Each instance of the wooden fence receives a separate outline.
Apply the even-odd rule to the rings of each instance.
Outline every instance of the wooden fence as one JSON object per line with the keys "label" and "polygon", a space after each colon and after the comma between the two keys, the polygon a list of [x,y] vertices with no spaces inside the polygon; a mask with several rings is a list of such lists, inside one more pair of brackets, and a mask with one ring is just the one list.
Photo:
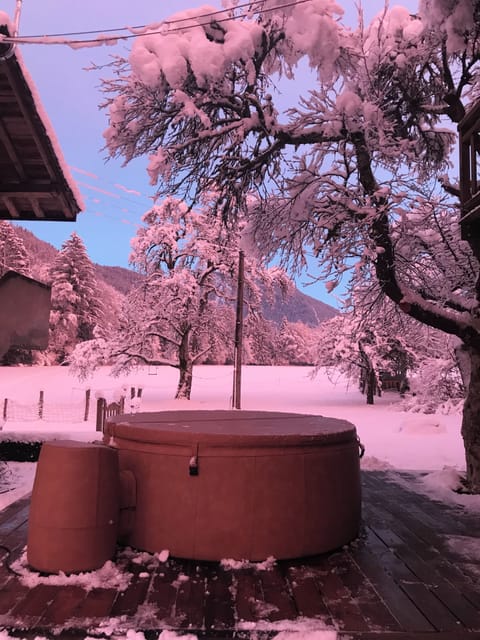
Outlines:
{"label": "wooden fence", "polygon": [[[125,413],[125,403],[126,401],[123,395],[118,402],[107,403],[106,398],[98,398],[97,403],[96,426],[96,430],[103,432],[105,423],[108,418]],[[130,392],[130,399],[134,400],[135,398],[140,399],[142,396],[142,388],[131,387]]]}

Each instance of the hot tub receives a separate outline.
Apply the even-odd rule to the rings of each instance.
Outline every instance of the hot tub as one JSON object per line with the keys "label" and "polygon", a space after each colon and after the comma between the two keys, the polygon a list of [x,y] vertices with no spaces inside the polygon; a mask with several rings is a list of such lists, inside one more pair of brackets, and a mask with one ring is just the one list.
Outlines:
{"label": "hot tub", "polygon": [[305,556],[329,551],[349,542],[358,535],[361,512],[361,500],[358,441],[355,427],[347,421],[313,415],[252,411],[170,411],[118,416],[109,420],[105,430],[106,442],[118,450],[120,467],[124,481],[124,507],[129,516],[122,542],[153,553],[168,549],[173,556],[203,560],[230,558],[258,561],[273,556],[279,559]]}

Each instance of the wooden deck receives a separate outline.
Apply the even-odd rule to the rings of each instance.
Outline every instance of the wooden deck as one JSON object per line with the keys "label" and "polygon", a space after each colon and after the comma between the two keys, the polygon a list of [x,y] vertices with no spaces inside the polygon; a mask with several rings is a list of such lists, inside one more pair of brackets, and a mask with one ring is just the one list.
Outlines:
{"label": "wooden deck", "polygon": [[37,635],[60,638],[107,637],[114,624],[117,630],[135,629],[143,631],[147,639],[155,639],[164,628],[197,634],[200,638],[270,638],[290,620],[292,629],[320,629],[324,627],[336,629],[340,640],[480,640],[480,519],[460,508],[433,501],[414,490],[416,476],[389,472],[363,472],[364,523],[361,537],[348,547],[334,553],[293,561],[280,561],[267,571],[256,568],[224,569],[219,564],[170,559],[164,564],[153,556],[120,553],[118,560],[134,576],[125,592],[99,587],[88,592],[78,585],[56,586],[47,583],[28,588],[10,568],[13,560],[20,557],[26,541],[28,500],[19,501],[0,514],[0,625],[23,638],[33,638]]}

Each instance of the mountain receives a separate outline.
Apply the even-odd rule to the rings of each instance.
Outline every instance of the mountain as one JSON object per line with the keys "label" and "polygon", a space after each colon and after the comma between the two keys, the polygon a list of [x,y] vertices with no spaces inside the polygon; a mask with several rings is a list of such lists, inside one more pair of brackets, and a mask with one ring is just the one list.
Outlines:
{"label": "mountain", "polygon": [[15,225],[14,229],[17,234],[23,241],[26,250],[32,263],[51,264],[55,258],[58,251],[53,245],[40,239],[30,231],[20,226]]}
{"label": "mountain", "polygon": [[[278,291],[272,305],[264,303],[263,310],[265,318],[274,322],[279,325],[285,317],[290,322],[300,322],[311,327],[316,327],[322,322],[336,315],[338,311],[333,307],[303,293],[295,288],[294,292],[284,300]],[[48,272],[48,268],[52,263],[58,251],[53,245],[38,238],[30,231],[20,226],[15,226],[16,232],[22,239],[32,264],[32,270],[33,276],[41,280],[45,280]],[[105,283],[123,295],[127,294],[131,288],[140,282],[143,277],[139,273],[122,267],[94,264],[98,281]]]}
{"label": "mountain", "polygon": [[338,310],[327,304],[319,300],[307,295],[300,291],[295,287],[294,292],[284,300],[280,292],[276,294],[275,299],[272,305],[264,303],[262,308],[265,318],[273,321],[279,325],[285,317],[290,322],[301,322],[306,325],[311,327],[315,327],[338,314]]}
{"label": "mountain", "polygon": [[125,295],[136,285],[142,280],[142,275],[132,270],[115,266],[100,265],[95,263],[94,266],[95,266],[97,279],[101,279],[111,286],[119,292]]}

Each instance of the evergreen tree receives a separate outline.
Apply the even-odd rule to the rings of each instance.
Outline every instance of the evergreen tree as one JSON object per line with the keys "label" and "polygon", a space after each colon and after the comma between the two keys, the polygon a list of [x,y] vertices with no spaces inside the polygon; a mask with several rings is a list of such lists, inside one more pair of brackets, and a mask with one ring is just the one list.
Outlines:
{"label": "evergreen tree", "polygon": [[52,288],[52,309],[50,319],[50,327],[51,333],[50,348],[55,352],[57,362],[63,362],[73,350],[76,344],[93,338],[95,329],[102,317],[102,305],[98,295],[98,290],[93,265],[88,256],[83,242],[79,236],[74,232],[64,244],[55,259],[50,272]]}
{"label": "evergreen tree", "polygon": [[[22,239],[17,233],[14,226],[6,221],[0,221],[0,277],[10,270],[15,271],[25,276],[31,276],[31,267],[28,255]],[[31,364],[32,360],[32,351],[27,349],[23,349],[12,347],[1,357],[1,365],[7,365],[20,363],[27,364]]]}
{"label": "evergreen tree", "polygon": [[5,221],[0,221],[0,277],[9,270],[13,270],[23,275],[30,276],[30,263],[23,241],[9,222]]}

